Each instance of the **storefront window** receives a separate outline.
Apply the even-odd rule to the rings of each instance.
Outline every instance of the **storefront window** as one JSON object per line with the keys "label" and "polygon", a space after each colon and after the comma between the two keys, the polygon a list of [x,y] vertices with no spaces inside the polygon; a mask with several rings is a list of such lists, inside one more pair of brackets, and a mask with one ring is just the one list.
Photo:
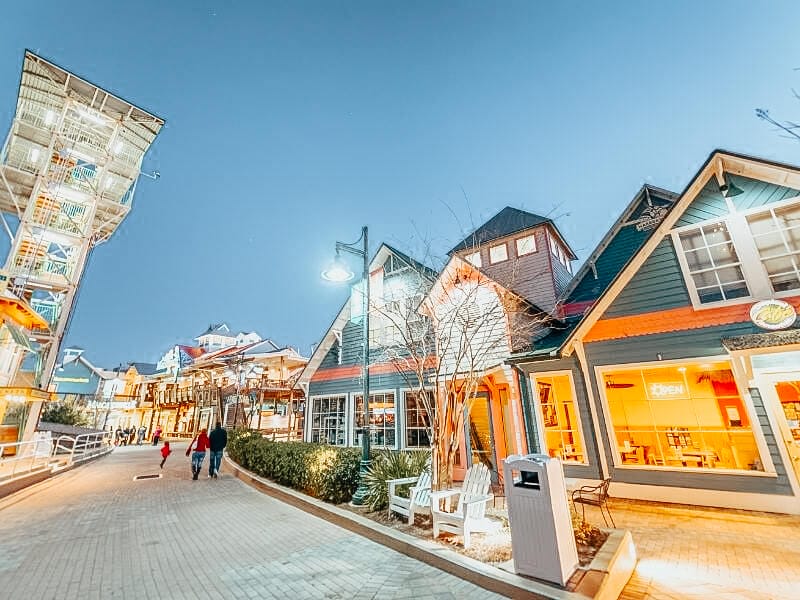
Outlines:
{"label": "storefront window", "polygon": [[311,398],[311,442],[335,445],[345,445],[345,414],[346,396],[337,396],[335,397],[319,397]]}
{"label": "storefront window", "polygon": [[[430,437],[429,433],[432,427],[432,423],[424,404],[419,398],[419,392],[405,392],[404,396],[405,400],[406,430],[406,447],[422,447],[427,448],[431,446]],[[434,402],[431,397],[430,402]]]}
{"label": "storefront window", "polygon": [[616,440],[618,459],[621,464],[679,468],[763,470],[748,414],[727,362],[651,367],[638,369],[608,371],[603,374],[602,381]]}
{"label": "storefront window", "polygon": [[574,398],[572,381],[569,374],[548,376],[536,375],[535,380],[542,425],[544,448],[549,455],[560,459],[565,462],[586,463],[586,458],[580,429],[576,403]]}
{"label": "storefront window", "polygon": [[[394,392],[370,394],[370,423],[371,445],[387,447],[394,447],[396,443],[395,436],[395,401]],[[357,444],[359,440],[357,429],[363,427],[364,422],[363,407],[363,395],[357,395],[355,399],[355,419],[356,427],[353,433],[353,443]]]}

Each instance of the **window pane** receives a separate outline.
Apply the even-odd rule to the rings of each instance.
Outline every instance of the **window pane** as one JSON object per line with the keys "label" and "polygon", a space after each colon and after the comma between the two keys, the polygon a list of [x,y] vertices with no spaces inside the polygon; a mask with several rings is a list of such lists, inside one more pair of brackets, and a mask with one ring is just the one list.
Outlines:
{"label": "window pane", "polygon": [[698,296],[700,303],[708,303],[717,302],[721,301],[725,299],[720,288],[718,287],[711,288],[697,289]]}
{"label": "window pane", "polygon": [[[405,392],[405,399],[406,423],[406,447],[430,447],[430,438],[429,433],[431,424],[425,407],[425,403],[419,396],[419,392]],[[433,400],[432,396],[429,401]]]}
{"label": "window pane", "polygon": [[744,298],[749,296],[749,291],[745,282],[738,282],[731,284],[723,285],[722,290],[726,299]]}
{"label": "window pane", "polygon": [[691,276],[694,282],[696,288],[703,288],[711,286],[718,286],[718,281],[714,271],[705,271]]}
{"label": "window pane", "polygon": [[686,251],[703,248],[705,247],[702,235],[699,229],[687,232],[681,233],[680,238],[683,248]]}
{"label": "window pane", "polygon": [[710,255],[707,249],[703,248],[703,249],[687,252],[686,257],[689,269],[693,272],[710,268],[713,266]]}
{"label": "window pane", "polygon": [[544,428],[543,434],[545,449],[549,455],[560,459],[565,462],[572,462],[585,463],[586,459],[579,424],[576,401],[573,396],[571,379],[569,375],[558,375],[550,377],[536,377],[536,387],[538,395],[542,421]]}
{"label": "window pane", "polygon": [[728,363],[722,362],[711,364],[685,364],[606,373],[604,391],[617,444],[618,462],[624,465],[651,467],[749,470],[762,469],[746,408],[743,403]]}
{"label": "window pane", "polygon": [[767,234],[755,237],[754,238],[758,250],[761,257],[766,257],[784,254],[787,252],[786,245],[784,244],[783,237],[780,232],[772,232]]}
{"label": "window pane", "polygon": [[723,243],[731,240],[730,235],[724,222],[720,222],[712,225],[707,225],[702,228],[705,235],[706,243],[709,246]]}
{"label": "window pane", "polygon": [[737,266],[735,267],[729,267],[721,268],[716,270],[717,275],[721,283],[726,283],[739,282],[744,280],[744,275],[740,268]]}
{"label": "window pane", "polygon": [[769,212],[747,218],[751,231],[754,236],[757,236],[773,232],[777,229],[774,223],[772,214]]}
{"label": "window pane", "polygon": [[791,256],[784,256],[786,257],[768,259],[763,261],[763,263],[769,275],[774,275],[783,273],[792,272],[795,270],[794,262]]}
{"label": "window pane", "polygon": [[733,264],[738,262],[738,257],[732,243],[721,244],[723,245],[712,246],[709,250],[715,266],[719,266]]}
{"label": "window pane", "polygon": [[495,263],[507,260],[508,256],[506,243],[490,247],[489,251],[490,257],[490,262]]}
{"label": "window pane", "polygon": [[524,237],[523,237],[516,240],[517,255],[520,256],[531,253],[536,251],[535,239],[534,235],[529,235]]}
{"label": "window pane", "polygon": [[796,272],[777,275],[770,276],[770,280],[775,291],[787,291],[800,288],[800,281]]}

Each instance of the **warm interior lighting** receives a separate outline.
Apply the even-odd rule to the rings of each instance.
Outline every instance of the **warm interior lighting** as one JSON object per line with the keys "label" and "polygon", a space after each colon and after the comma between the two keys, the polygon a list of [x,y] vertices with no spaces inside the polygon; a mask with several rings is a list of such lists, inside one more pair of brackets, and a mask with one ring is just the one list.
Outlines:
{"label": "warm interior lighting", "polygon": [[353,279],[355,275],[341,259],[338,253],[327,269],[323,270],[321,274],[322,278],[328,281],[339,283],[349,281]]}

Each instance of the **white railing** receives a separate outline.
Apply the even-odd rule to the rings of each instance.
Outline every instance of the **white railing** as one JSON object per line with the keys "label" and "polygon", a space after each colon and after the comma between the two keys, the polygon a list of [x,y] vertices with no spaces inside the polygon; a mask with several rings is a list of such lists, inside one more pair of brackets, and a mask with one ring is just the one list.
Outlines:
{"label": "white railing", "polygon": [[55,472],[97,456],[111,452],[113,449],[108,432],[101,432],[73,436],[62,435],[55,440],[46,439],[0,444],[0,487],[5,482],[29,474],[42,471]]}
{"label": "white railing", "polygon": [[81,434],[75,437],[63,435],[56,439],[53,445],[52,454],[55,469],[61,469],[102,454],[110,452],[113,448],[110,434],[106,432],[97,432],[99,433]]}

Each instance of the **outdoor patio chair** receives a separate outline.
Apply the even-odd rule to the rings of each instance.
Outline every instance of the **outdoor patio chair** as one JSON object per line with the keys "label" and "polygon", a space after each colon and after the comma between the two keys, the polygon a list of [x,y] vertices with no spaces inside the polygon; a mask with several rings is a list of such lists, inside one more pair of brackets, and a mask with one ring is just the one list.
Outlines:
{"label": "outdoor patio chair", "polygon": [[[407,517],[409,525],[414,523],[415,514],[430,514],[431,506],[431,473],[429,467],[418,476],[398,479],[388,480],[389,515],[395,512]],[[398,486],[412,484],[416,484],[409,489],[409,498],[401,497],[397,492]]]}
{"label": "outdoor patio chair", "polygon": [[[480,463],[472,466],[467,472],[461,488],[441,491],[431,493],[431,502],[433,522],[433,532],[434,538],[438,538],[442,531],[463,536],[465,549],[470,546],[472,532],[488,532],[499,528],[499,523],[485,517],[486,505],[494,496],[490,493],[491,477],[489,470],[484,464]],[[456,495],[459,497],[457,506],[454,512],[447,512],[441,509],[440,504],[442,500],[451,498]]]}
{"label": "outdoor patio chair", "polygon": [[573,491],[571,495],[573,506],[581,503],[582,517],[585,522],[585,505],[597,506],[599,508],[605,524],[607,527],[606,512],[613,527],[616,528],[616,526],[608,506],[608,490],[611,482],[611,478],[607,478],[596,486],[583,486]]}

